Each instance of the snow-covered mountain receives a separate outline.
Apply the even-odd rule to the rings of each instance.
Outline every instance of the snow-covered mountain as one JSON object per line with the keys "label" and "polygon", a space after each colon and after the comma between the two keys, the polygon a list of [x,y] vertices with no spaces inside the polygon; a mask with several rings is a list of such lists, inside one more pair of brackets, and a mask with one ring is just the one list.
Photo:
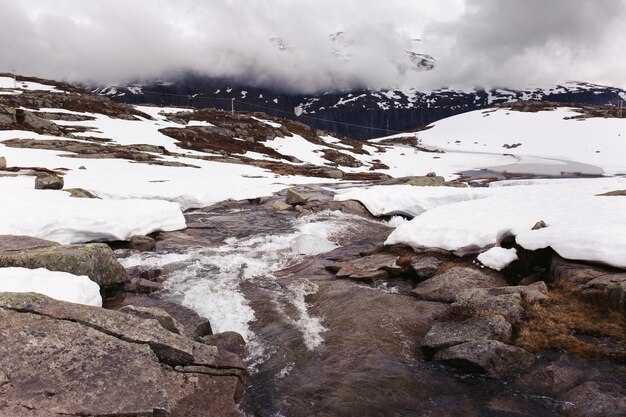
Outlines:
{"label": "snow-covered mountain", "polygon": [[[364,89],[352,91],[330,92],[314,95],[293,94],[275,89],[252,87],[230,80],[216,80],[194,75],[187,75],[168,81],[97,87],[94,92],[124,103],[189,106],[200,108],[230,109],[233,104],[236,110],[259,111],[279,117],[286,117],[303,122],[313,127],[357,139],[367,139],[413,129],[450,116],[468,111],[521,101],[537,101],[605,105],[617,105],[619,101],[626,100],[626,91],[617,88],[580,82],[563,83],[549,88],[534,88],[519,90],[501,88],[488,90],[478,89],[465,90],[445,89],[430,91],[419,91],[413,88],[375,91]],[[411,52],[411,56],[422,68],[433,64],[430,57]]]}

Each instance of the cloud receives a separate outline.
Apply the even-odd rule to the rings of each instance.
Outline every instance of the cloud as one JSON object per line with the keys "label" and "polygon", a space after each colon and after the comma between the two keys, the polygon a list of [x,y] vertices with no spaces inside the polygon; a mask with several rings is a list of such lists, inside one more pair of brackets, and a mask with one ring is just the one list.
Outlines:
{"label": "cloud", "polygon": [[[471,86],[484,85],[526,86],[530,83],[550,84],[568,79],[574,79],[626,85],[626,64],[620,49],[626,35],[620,26],[626,0],[608,0],[600,4],[591,0],[391,0],[383,2],[365,2],[361,0],[267,0],[255,1],[233,0],[132,0],[23,0],[0,0],[0,24],[10,37],[0,51],[0,70],[60,79],[109,83],[143,79],[163,78],[188,70],[211,76],[243,79],[255,84],[305,92],[361,87],[379,88],[403,86],[434,88],[451,85]],[[410,63],[406,50],[426,51],[438,59],[437,69],[429,73],[406,70]],[[344,33],[334,41],[329,35],[340,31]]]}

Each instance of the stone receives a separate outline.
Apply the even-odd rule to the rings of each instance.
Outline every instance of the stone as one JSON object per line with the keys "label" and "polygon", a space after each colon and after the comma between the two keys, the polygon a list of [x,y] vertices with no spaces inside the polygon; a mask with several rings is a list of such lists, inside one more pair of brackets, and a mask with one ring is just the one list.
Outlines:
{"label": "stone", "polygon": [[179,323],[168,313],[164,310],[159,308],[141,307],[130,305],[119,308],[119,311],[145,319],[152,319],[157,320],[164,329],[176,334],[184,334],[184,327]]}
{"label": "stone", "polygon": [[0,267],[22,267],[31,269],[44,268],[53,271],[68,272],[77,275],[85,275],[102,287],[119,285],[128,282],[130,278],[109,247],[103,243],[62,245],[52,242],[23,236],[1,235],[0,240]]}
{"label": "stone", "polygon": [[626,196],[626,190],[613,190],[615,191],[605,192],[607,193],[598,194],[598,196]]}
{"label": "stone", "polygon": [[567,411],[574,415],[582,417],[623,417],[626,413],[626,390],[623,385],[607,382],[594,382],[590,381],[577,386],[560,397],[559,400],[567,403],[565,407]]}
{"label": "stone", "polygon": [[142,278],[131,278],[130,282],[127,286],[127,291],[130,291],[142,294],[149,294],[162,291],[164,287],[162,282],[157,282],[149,280]]}
{"label": "stone", "polygon": [[430,176],[418,176],[410,177],[406,180],[405,184],[416,186],[445,186],[446,184],[444,177],[440,176]]}
{"label": "stone", "polygon": [[433,359],[463,371],[474,373],[485,373],[494,376],[498,376],[510,374],[533,365],[534,359],[533,355],[518,347],[508,345],[499,341],[493,340],[476,340],[453,346],[438,352],[434,355]]}
{"label": "stone", "polygon": [[0,105],[0,125],[8,125],[17,123],[16,114],[16,110],[13,108]]}
{"label": "stone", "polygon": [[137,250],[142,252],[145,251],[154,251],[156,247],[156,243],[155,239],[148,236],[138,235],[133,235],[130,240],[130,248],[133,250]]}
{"label": "stone", "polygon": [[63,134],[59,127],[54,123],[47,120],[41,118],[37,116],[31,112],[20,109],[16,109],[16,119],[21,122],[29,126],[36,131],[40,133],[58,136]]}
{"label": "stone", "polygon": [[64,182],[63,178],[57,175],[46,174],[36,176],[35,185],[35,189],[50,190],[59,190],[63,188]]}
{"label": "stone", "polygon": [[77,198],[82,198],[99,199],[99,197],[88,191],[81,188],[71,188],[62,190],[70,193],[70,197]]}
{"label": "stone", "polygon": [[288,210],[292,208],[292,206],[283,202],[279,201],[275,201],[272,206],[272,211],[275,212],[283,211]]}
{"label": "stone", "polygon": [[421,347],[424,352],[431,355],[436,351],[456,345],[472,341],[483,340],[497,340],[503,342],[510,342],[512,331],[512,326],[500,315],[493,315],[491,316],[475,317],[460,321],[451,321],[435,323],[427,333],[421,343]]}
{"label": "stone", "polygon": [[503,315],[513,322],[518,322],[522,320],[524,316],[524,310],[521,304],[522,299],[520,293],[505,293],[497,294],[491,293],[486,289],[473,288],[461,291],[456,298],[456,302],[452,304],[452,308],[458,308],[478,312],[486,312]]}
{"label": "stone", "polygon": [[413,270],[416,274],[419,279],[427,279],[433,277],[438,269],[441,265],[441,261],[434,257],[425,255],[419,255],[412,258],[410,265]]}
{"label": "stone", "polygon": [[555,396],[574,388],[580,379],[584,376],[584,372],[576,368],[555,363],[551,363],[532,372],[523,375],[517,380],[518,384],[524,387],[535,391],[543,395]]}
{"label": "stone", "polygon": [[286,204],[293,206],[297,205],[302,204],[309,200],[309,196],[303,193],[298,192],[295,188],[291,188],[287,190],[286,198],[285,200]]}
{"label": "stone", "polygon": [[398,256],[387,254],[374,254],[374,255],[358,258],[354,260],[346,262],[341,262],[335,265],[336,275],[337,278],[348,278],[355,279],[367,282],[372,282],[379,279],[387,279],[390,274],[398,274],[403,270],[397,264]]}
{"label": "stone", "polygon": [[431,177],[437,177],[436,173],[434,172],[430,172],[426,174],[426,178],[427,177],[433,178]]}
{"label": "stone", "polygon": [[542,220],[540,220],[530,229],[533,230],[539,230],[539,229],[547,227],[546,223]]}
{"label": "stone", "polygon": [[2,156],[1,158],[0,156],[0,169],[6,169],[7,167],[7,162],[6,157]]}
{"label": "stone", "polygon": [[233,353],[242,357],[246,355],[246,343],[243,337],[239,333],[232,331],[223,332],[202,337],[201,341],[207,345],[216,346],[221,350],[227,351]]}
{"label": "stone", "polygon": [[498,275],[463,267],[455,267],[448,270],[441,274],[427,280],[417,285],[413,292],[418,298],[431,301],[454,302],[458,293],[466,289],[505,286],[507,282]]}
{"label": "stone", "polygon": [[342,179],[344,175],[343,171],[339,169],[333,168],[322,168],[321,170],[321,174],[326,177],[328,178],[337,179]]}

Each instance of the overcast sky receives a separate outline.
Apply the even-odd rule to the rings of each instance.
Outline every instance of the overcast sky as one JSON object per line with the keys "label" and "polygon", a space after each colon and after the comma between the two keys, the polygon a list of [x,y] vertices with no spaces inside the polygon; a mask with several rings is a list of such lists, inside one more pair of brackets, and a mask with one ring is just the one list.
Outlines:
{"label": "overcast sky", "polygon": [[[412,86],[423,89],[443,87],[512,87],[547,86],[567,80],[580,80],[626,88],[626,0],[225,0],[0,0],[0,26],[4,35],[0,53],[0,70],[73,81],[124,82],[135,79],[165,78],[182,70],[191,70],[212,76],[232,76],[263,85],[272,85],[307,92],[362,86],[377,88]],[[429,72],[411,71],[406,51],[429,53],[437,59],[436,69]],[[333,41],[329,35],[340,31],[345,33]]]}

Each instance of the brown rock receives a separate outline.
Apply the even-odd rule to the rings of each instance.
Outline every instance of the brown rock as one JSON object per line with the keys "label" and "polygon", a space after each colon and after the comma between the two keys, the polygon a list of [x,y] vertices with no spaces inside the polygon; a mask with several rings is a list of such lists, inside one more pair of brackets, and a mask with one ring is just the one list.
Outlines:
{"label": "brown rock", "polygon": [[130,243],[130,248],[134,250],[142,251],[151,251],[155,250],[156,246],[156,240],[148,236],[139,235],[131,236]]}
{"label": "brown rock", "polygon": [[413,292],[418,298],[433,301],[453,302],[458,294],[465,289],[505,286],[507,281],[497,275],[469,268],[457,267],[452,268],[441,274],[427,280],[417,285]]}
{"label": "brown rock", "polygon": [[52,190],[59,190],[63,188],[64,182],[63,178],[57,175],[48,174],[44,174],[36,177],[35,184],[35,189]]}

